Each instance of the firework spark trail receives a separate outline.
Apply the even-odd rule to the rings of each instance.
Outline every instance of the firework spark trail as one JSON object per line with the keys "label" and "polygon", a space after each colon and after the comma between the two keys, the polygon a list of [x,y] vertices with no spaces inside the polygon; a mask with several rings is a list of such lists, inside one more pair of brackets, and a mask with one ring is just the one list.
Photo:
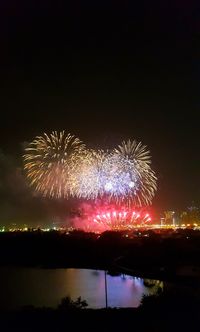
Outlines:
{"label": "firework spark trail", "polygon": [[151,218],[148,213],[139,212],[134,210],[133,212],[131,209],[116,209],[112,210],[112,209],[107,212],[101,212],[96,215],[93,219],[94,223],[96,223],[103,227],[104,230],[122,230],[131,229],[138,225],[143,226],[147,224],[151,221]]}

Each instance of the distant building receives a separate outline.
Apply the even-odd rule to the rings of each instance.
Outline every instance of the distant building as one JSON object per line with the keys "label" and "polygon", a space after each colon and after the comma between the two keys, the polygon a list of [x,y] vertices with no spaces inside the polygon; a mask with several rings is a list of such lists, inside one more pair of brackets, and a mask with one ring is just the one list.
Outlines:
{"label": "distant building", "polygon": [[187,226],[188,225],[192,225],[190,226],[196,225],[200,226],[200,213],[199,208],[198,208],[194,206],[190,206],[192,207],[188,207],[184,212],[183,210],[180,214],[180,224]]}
{"label": "distant building", "polygon": [[171,225],[175,226],[175,212],[173,211],[165,211],[164,214],[165,218],[164,216],[164,224],[167,225]]}

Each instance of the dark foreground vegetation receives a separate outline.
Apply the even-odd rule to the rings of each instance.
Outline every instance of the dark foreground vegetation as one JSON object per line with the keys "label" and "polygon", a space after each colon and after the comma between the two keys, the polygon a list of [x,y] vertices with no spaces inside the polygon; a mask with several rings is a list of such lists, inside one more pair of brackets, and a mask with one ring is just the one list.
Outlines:
{"label": "dark foreground vegetation", "polygon": [[24,232],[0,233],[0,265],[25,266],[35,266],[53,268],[66,267],[95,268],[112,270],[146,277],[165,280],[175,280],[192,279],[192,282],[199,282],[200,272],[200,231],[195,231],[191,229],[174,231],[170,230],[156,231],[149,231],[115,232],[106,232],[100,235],[78,231],[67,233],[62,233],[54,231],[48,232],[34,231],[36,232]]}
{"label": "dark foreground vegetation", "polygon": [[71,301],[70,298],[63,299],[57,309],[45,308],[35,308],[31,306],[25,307],[18,311],[0,313],[1,331],[92,331],[138,331],[153,332],[184,331],[199,332],[200,320],[199,311],[200,307],[200,303],[199,299],[187,294],[178,294],[173,291],[156,296],[144,297],[141,306],[135,309],[131,308],[121,309],[113,308],[93,310],[94,309],[87,309],[87,303],[79,297],[76,301]]}

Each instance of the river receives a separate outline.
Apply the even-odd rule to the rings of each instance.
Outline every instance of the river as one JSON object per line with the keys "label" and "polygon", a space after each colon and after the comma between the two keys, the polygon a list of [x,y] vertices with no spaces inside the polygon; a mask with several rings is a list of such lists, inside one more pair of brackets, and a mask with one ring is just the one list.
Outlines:
{"label": "river", "polygon": [[[51,269],[8,267],[0,267],[1,285],[1,295],[0,308],[9,309],[15,309],[27,305],[33,305],[39,307],[45,306],[52,307],[56,307],[64,296],[69,296],[74,299],[80,296],[87,301],[89,308],[100,308],[105,307],[105,271],[84,269]],[[153,281],[153,285],[149,286],[150,281],[139,278],[126,275],[116,276],[111,276],[106,273],[108,307],[139,307],[143,294],[155,294],[158,290],[163,288],[163,283],[160,281]]]}

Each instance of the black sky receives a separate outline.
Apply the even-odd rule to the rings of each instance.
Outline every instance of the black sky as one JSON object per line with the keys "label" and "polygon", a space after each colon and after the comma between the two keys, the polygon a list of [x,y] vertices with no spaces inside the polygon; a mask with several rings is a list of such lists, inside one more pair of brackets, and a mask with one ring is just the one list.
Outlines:
{"label": "black sky", "polygon": [[111,147],[119,143],[121,139],[133,138],[140,140],[150,148],[154,167],[159,179],[159,189],[154,202],[155,206],[161,208],[181,208],[194,203],[199,205],[200,188],[199,127],[199,28],[199,15],[198,6],[191,2],[181,0],[167,1],[104,1],[69,1],[67,6],[58,1],[54,3],[47,1],[4,1],[0,5],[0,41],[1,45],[0,60],[1,73],[0,78],[1,91],[0,106],[1,111],[0,126],[0,149],[17,157],[21,155],[21,144],[25,141],[29,141],[36,135],[46,131],[64,129],[75,134],[92,146]]}

